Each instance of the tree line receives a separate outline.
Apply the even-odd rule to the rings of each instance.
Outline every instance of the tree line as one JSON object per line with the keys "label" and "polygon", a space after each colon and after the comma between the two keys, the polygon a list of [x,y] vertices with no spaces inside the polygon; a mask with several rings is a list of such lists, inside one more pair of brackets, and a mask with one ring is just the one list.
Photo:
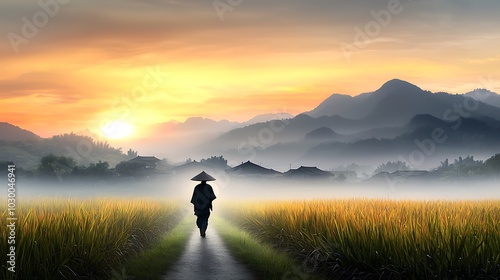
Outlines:
{"label": "tree line", "polygon": [[[21,167],[16,167],[18,176],[33,178],[60,180],[61,178],[75,180],[105,180],[116,177],[149,177],[175,167],[166,159],[162,159],[157,165],[155,169],[147,168],[141,163],[127,160],[121,161],[112,169],[108,161],[99,161],[90,163],[87,165],[78,164],[74,158],[68,156],[49,154],[42,157],[35,168],[28,169]],[[473,156],[460,157],[450,163],[449,159],[445,159],[438,167],[430,171],[438,175],[439,178],[446,179],[455,179],[479,177],[496,176],[500,175],[500,153],[484,161],[480,160],[475,160]],[[390,172],[412,170],[407,163],[401,161],[389,162],[379,165],[373,174],[377,174],[381,172]],[[211,167],[223,169],[227,168],[227,160],[222,156],[213,156],[199,161]],[[0,161],[0,174],[7,173],[7,166],[15,164],[14,161]],[[127,153],[130,158],[137,156],[137,152],[130,150]],[[189,163],[194,160],[188,159],[184,163]]]}

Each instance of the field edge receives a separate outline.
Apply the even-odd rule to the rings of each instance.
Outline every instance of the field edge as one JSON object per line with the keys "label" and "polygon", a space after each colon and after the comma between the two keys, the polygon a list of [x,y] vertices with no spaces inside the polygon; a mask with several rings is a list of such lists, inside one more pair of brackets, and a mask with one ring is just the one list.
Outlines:
{"label": "field edge", "polygon": [[285,253],[277,251],[269,245],[261,242],[255,237],[249,233],[239,228],[223,218],[218,216],[213,218],[213,223],[217,231],[222,238],[224,243],[228,248],[235,258],[241,261],[257,274],[258,279],[270,280],[281,279],[306,279],[315,280],[324,279],[314,275],[310,275],[303,270],[301,266],[296,263],[290,256]]}
{"label": "field edge", "polygon": [[159,240],[157,244],[152,244],[150,248],[133,257],[122,266],[119,271],[114,271],[111,280],[126,279],[156,280],[161,279],[170,266],[171,266],[179,259],[187,244],[192,228],[191,216],[184,216],[176,226],[169,231],[165,233],[163,237]]}

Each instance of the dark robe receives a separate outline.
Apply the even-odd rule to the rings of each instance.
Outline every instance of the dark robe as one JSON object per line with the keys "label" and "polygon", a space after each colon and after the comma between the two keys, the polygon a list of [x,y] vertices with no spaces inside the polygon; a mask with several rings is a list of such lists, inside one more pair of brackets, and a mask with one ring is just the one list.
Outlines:
{"label": "dark robe", "polygon": [[216,197],[212,188],[210,185],[202,182],[195,187],[192,197],[191,202],[194,206],[194,211],[197,218],[196,224],[201,230],[203,226],[205,231],[208,224],[208,219],[210,215],[210,210],[213,209],[212,205],[212,201],[216,199]]}

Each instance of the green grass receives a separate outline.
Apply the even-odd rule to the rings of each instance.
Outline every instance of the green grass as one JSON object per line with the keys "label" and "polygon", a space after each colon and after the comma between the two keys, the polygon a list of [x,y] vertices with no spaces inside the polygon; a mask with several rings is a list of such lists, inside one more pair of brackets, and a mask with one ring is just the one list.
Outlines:
{"label": "green grass", "polygon": [[[167,268],[177,261],[184,250],[193,227],[192,224],[192,217],[190,216],[185,218],[174,228],[163,236],[159,243],[152,244],[151,248],[148,249],[133,258],[125,264],[119,275],[135,276],[135,279],[148,280],[161,279]],[[119,279],[121,278],[115,276],[114,279]],[[127,277],[122,277],[122,279]]]}
{"label": "green grass", "polygon": [[258,274],[258,279],[270,280],[281,279],[295,279],[299,280],[310,279],[320,279],[304,272],[303,266],[299,265],[285,253],[277,251],[270,246],[259,242],[255,237],[233,225],[222,218],[215,216],[212,220],[215,227],[230,251],[235,257],[244,263]]}
{"label": "green grass", "polygon": [[[109,279],[112,269],[118,266],[130,257],[140,252],[152,242],[156,241],[165,232],[177,224],[181,216],[177,204],[173,202],[150,200],[116,199],[88,199],[84,200],[68,199],[41,199],[43,200],[20,201],[16,207],[16,265],[15,278],[20,279]],[[0,232],[3,237],[8,235],[6,223],[8,215],[6,203],[0,203]],[[4,267],[0,273],[0,279],[14,279],[14,275]],[[0,252],[7,252],[7,239],[3,238],[0,242]]]}

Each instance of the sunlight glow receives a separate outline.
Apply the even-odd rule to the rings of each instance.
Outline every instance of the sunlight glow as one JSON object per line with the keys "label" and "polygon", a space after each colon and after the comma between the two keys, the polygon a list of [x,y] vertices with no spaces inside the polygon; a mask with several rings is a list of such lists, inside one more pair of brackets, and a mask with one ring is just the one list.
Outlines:
{"label": "sunlight glow", "polygon": [[131,135],[132,134],[134,130],[132,125],[126,122],[122,121],[111,121],[102,127],[101,126],[101,131],[106,138],[115,139],[117,139],[124,138]]}

